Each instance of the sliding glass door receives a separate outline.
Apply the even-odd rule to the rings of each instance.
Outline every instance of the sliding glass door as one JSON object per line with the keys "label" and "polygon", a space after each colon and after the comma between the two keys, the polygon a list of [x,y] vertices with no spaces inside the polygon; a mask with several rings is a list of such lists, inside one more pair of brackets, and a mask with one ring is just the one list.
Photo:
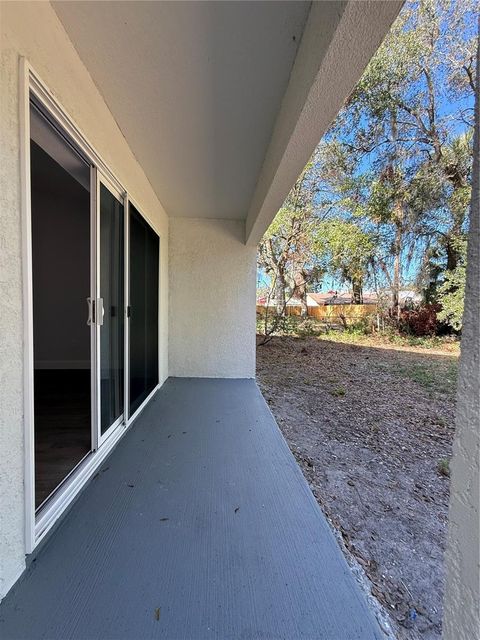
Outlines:
{"label": "sliding glass door", "polygon": [[100,399],[99,415],[100,443],[117,426],[122,422],[124,417],[125,313],[124,292],[125,288],[124,229],[124,209],[122,196],[102,178],[100,178],[98,192],[98,238],[99,256],[97,261],[99,290],[97,308],[99,331],[99,389]]}
{"label": "sliding glass door", "polygon": [[159,237],[134,206],[127,206],[128,196],[108,168],[90,155],[93,151],[78,138],[76,130],[64,128],[39,100],[32,96],[30,114],[30,203],[31,233],[32,329],[30,341],[32,346],[33,414],[31,470],[32,508],[35,513],[35,528],[42,532],[60,504],[70,500],[75,490],[121,435],[121,431],[147,400],[159,383]]}
{"label": "sliding glass door", "polygon": [[130,400],[129,415],[132,416],[139,408],[158,384],[159,378],[158,343],[159,345],[158,320],[159,288],[159,237],[131,203],[129,209],[129,279],[130,301],[129,358],[130,362],[129,375],[129,396]]}

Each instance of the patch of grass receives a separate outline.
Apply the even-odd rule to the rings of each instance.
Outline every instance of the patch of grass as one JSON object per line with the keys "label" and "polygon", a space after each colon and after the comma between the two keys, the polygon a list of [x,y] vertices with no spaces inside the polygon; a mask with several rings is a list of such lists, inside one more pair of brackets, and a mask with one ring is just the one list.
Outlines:
{"label": "patch of grass", "polygon": [[[333,326],[311,317],[290,316],[278,319],[272,314],[268,319],[267,325],[269,332],[275,326],[274,336],[289,336],[302,338],[313,337],[327,341],[366,346],[387,348],[391,346],[399,348],[434,350],[457,355],[460,350],[460,342],[458,336],[418,336],[403,334],[391,327],[387,327],[383,332],[372,331],[372,327],[366,319],[350,324],[345,328],[339,325]],[[265,329],[265,319],[257,313],[257,334],[262,335]]]}
{"label": "patch of grass", "polygon": [[330,391],[330,394],[335,397],[343,397],[346,395],[346,391],[343,387],[339,387]]}
{"label": "patch of grass", "polygon": [[410,378],[411,380],[424,387],[430,389],[434,386],[436,381],[436,377],[432,369],[427,365],[416,364],[406,367],[399,368],[399,372],[406,377]]}
{"label": "patch of grass", "polygon": [[398,332],[390,331],[386,331],[382,333],[365,333],[360,329],[353,327],[343,331],[335,330],[327,330],[323,333],[318,334],[319,339],[342,343],[353,344],[357,344],[362,346],[383,347],[390,347],[388,346],[414,348],[441,351],[451,354],[458,354],[460,349],[460,343],[458,339],[450,337],[419,337],[399,334]]}
{"label": "patch of grass", "polygon": [[318,334],[320,339],[347,344],[368,344],[369,337],[364,332],[353,329],[342,330],[334,329],[329,329],[327,328],[323,334]]}
{"label": "patch of grass", "polygon": [[450,477],[450,473],[449,460],[448,458],[443,458],[438,461],[437,468],[438,473],[446,477]]}
{"label": "patch of grass", "polygon": [[443,416],[436,416],[435,419],[435,424],[436,424],[441,427],[445,427],[447,426],[447,422]]}
{"label": "patch of grass", "polygon": [[381,334],[386,342],[399,346],[417,347],[419,348],[431,350],[445,350],[454,353],[459,352],[460,343],[457,337],[453,336],[418,336],[401,334],[397,331],[391,329],[382,334]]}
{"label": "patch of grass", "polygon": [[401,376],[407,378],[426,389],[430,391],[435,391],[439,393],[452,394],[456,393],[457,375],[457,362],[452,362],[447,365],[432,361],[431,363],[422,364],[418,363],[400,367],[395,371]]}

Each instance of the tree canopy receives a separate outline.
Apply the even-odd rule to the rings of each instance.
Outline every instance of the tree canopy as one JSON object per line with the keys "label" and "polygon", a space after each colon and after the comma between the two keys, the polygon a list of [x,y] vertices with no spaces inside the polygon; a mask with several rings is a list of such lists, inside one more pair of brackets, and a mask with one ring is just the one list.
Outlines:
{"label": "tree canopy", "polygon": [[[415,283],[429,301],[445,301],[452,296],[462,299],[462,270],[465,264],[461,244],[465,242],[471,186],[473,108],[475,83],[476,23],[476,4],[474,0],[410,0],[406,4],[342,110],[319,145],[260,245],[259,264],[274,284],[274,296],[281,308],[286,296],[297,295],[301,298],[308,289],[318,288],[327,274],[350,287],[355,301],[361,302],[364,286],[383,287],[390,291],[392,310],[399,311],[399,293],[402,285]],[[444,319],[458,330],[458,322],[445,315]]]}

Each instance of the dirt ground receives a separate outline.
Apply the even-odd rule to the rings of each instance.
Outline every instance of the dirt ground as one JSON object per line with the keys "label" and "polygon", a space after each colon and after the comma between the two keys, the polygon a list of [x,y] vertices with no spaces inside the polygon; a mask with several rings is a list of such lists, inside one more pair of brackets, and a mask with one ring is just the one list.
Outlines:
{"label": "dirt ground", "polygon": [[279,337],[257,348],[257,373],[259,385],[277,420],[319,503],[331,522],[340,532],[347,548],[363,567],[372,584],[372,592],[389,612],[396,635],[401,639],[438,640],[441,636],[442,599],[444,587],[443,555],[446,538],[449,487],[448,468],[454,430],[454,409],[457,360],[456,355],[348,344],[313,338]]}

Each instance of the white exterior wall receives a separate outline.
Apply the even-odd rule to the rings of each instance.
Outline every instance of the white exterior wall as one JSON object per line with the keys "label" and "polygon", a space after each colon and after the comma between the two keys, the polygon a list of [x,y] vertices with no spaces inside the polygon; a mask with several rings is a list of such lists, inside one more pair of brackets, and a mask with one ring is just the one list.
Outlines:
{"label": "white exterior wall", "polygon": [[168,376],[168,277],[168,219],[143,172],[86,69],[82,63],[51,6],[46,2],[18,2],[0,4],[0,24],[1,64],[0,147],[2,151],[0,183],[1,221],[0,227],[1,295],[0,334],[0,373],[1,395],[0,420],[0,599],[23,571],[25,563],[24,518],[23,327],[22,296],[22,263],[20,135],[19,111],[20,57],[26,58],[118,178],[130,192],[143,213],[151,219],[161,236],[161,317],[161,382]]}
{"label": "white exterior wall", "polygon": [[181,377],[207,377],[252,378],[255,374],[255,360],[256,248],[244,245],[245,225],[243,221],[184,218],[171,218],[170,223],[169,254],[169,312],[170,316],[169,337],[169,375]]}
{"label": "white exterior wall", "polygon": [[[449,517],[449,533],[446,557],[447,582],[445,600],[443,637],[447,640],[472,640],[480,637],[480,517],[479,509],[480,425],[480,205],[480,93],[477,86],[473,176],[468,255],[468,266],[457,399],[456,429],[453,456],[451,465],[452,471]],[[477,78],[480,77],[480,49],[477,60]]]}

